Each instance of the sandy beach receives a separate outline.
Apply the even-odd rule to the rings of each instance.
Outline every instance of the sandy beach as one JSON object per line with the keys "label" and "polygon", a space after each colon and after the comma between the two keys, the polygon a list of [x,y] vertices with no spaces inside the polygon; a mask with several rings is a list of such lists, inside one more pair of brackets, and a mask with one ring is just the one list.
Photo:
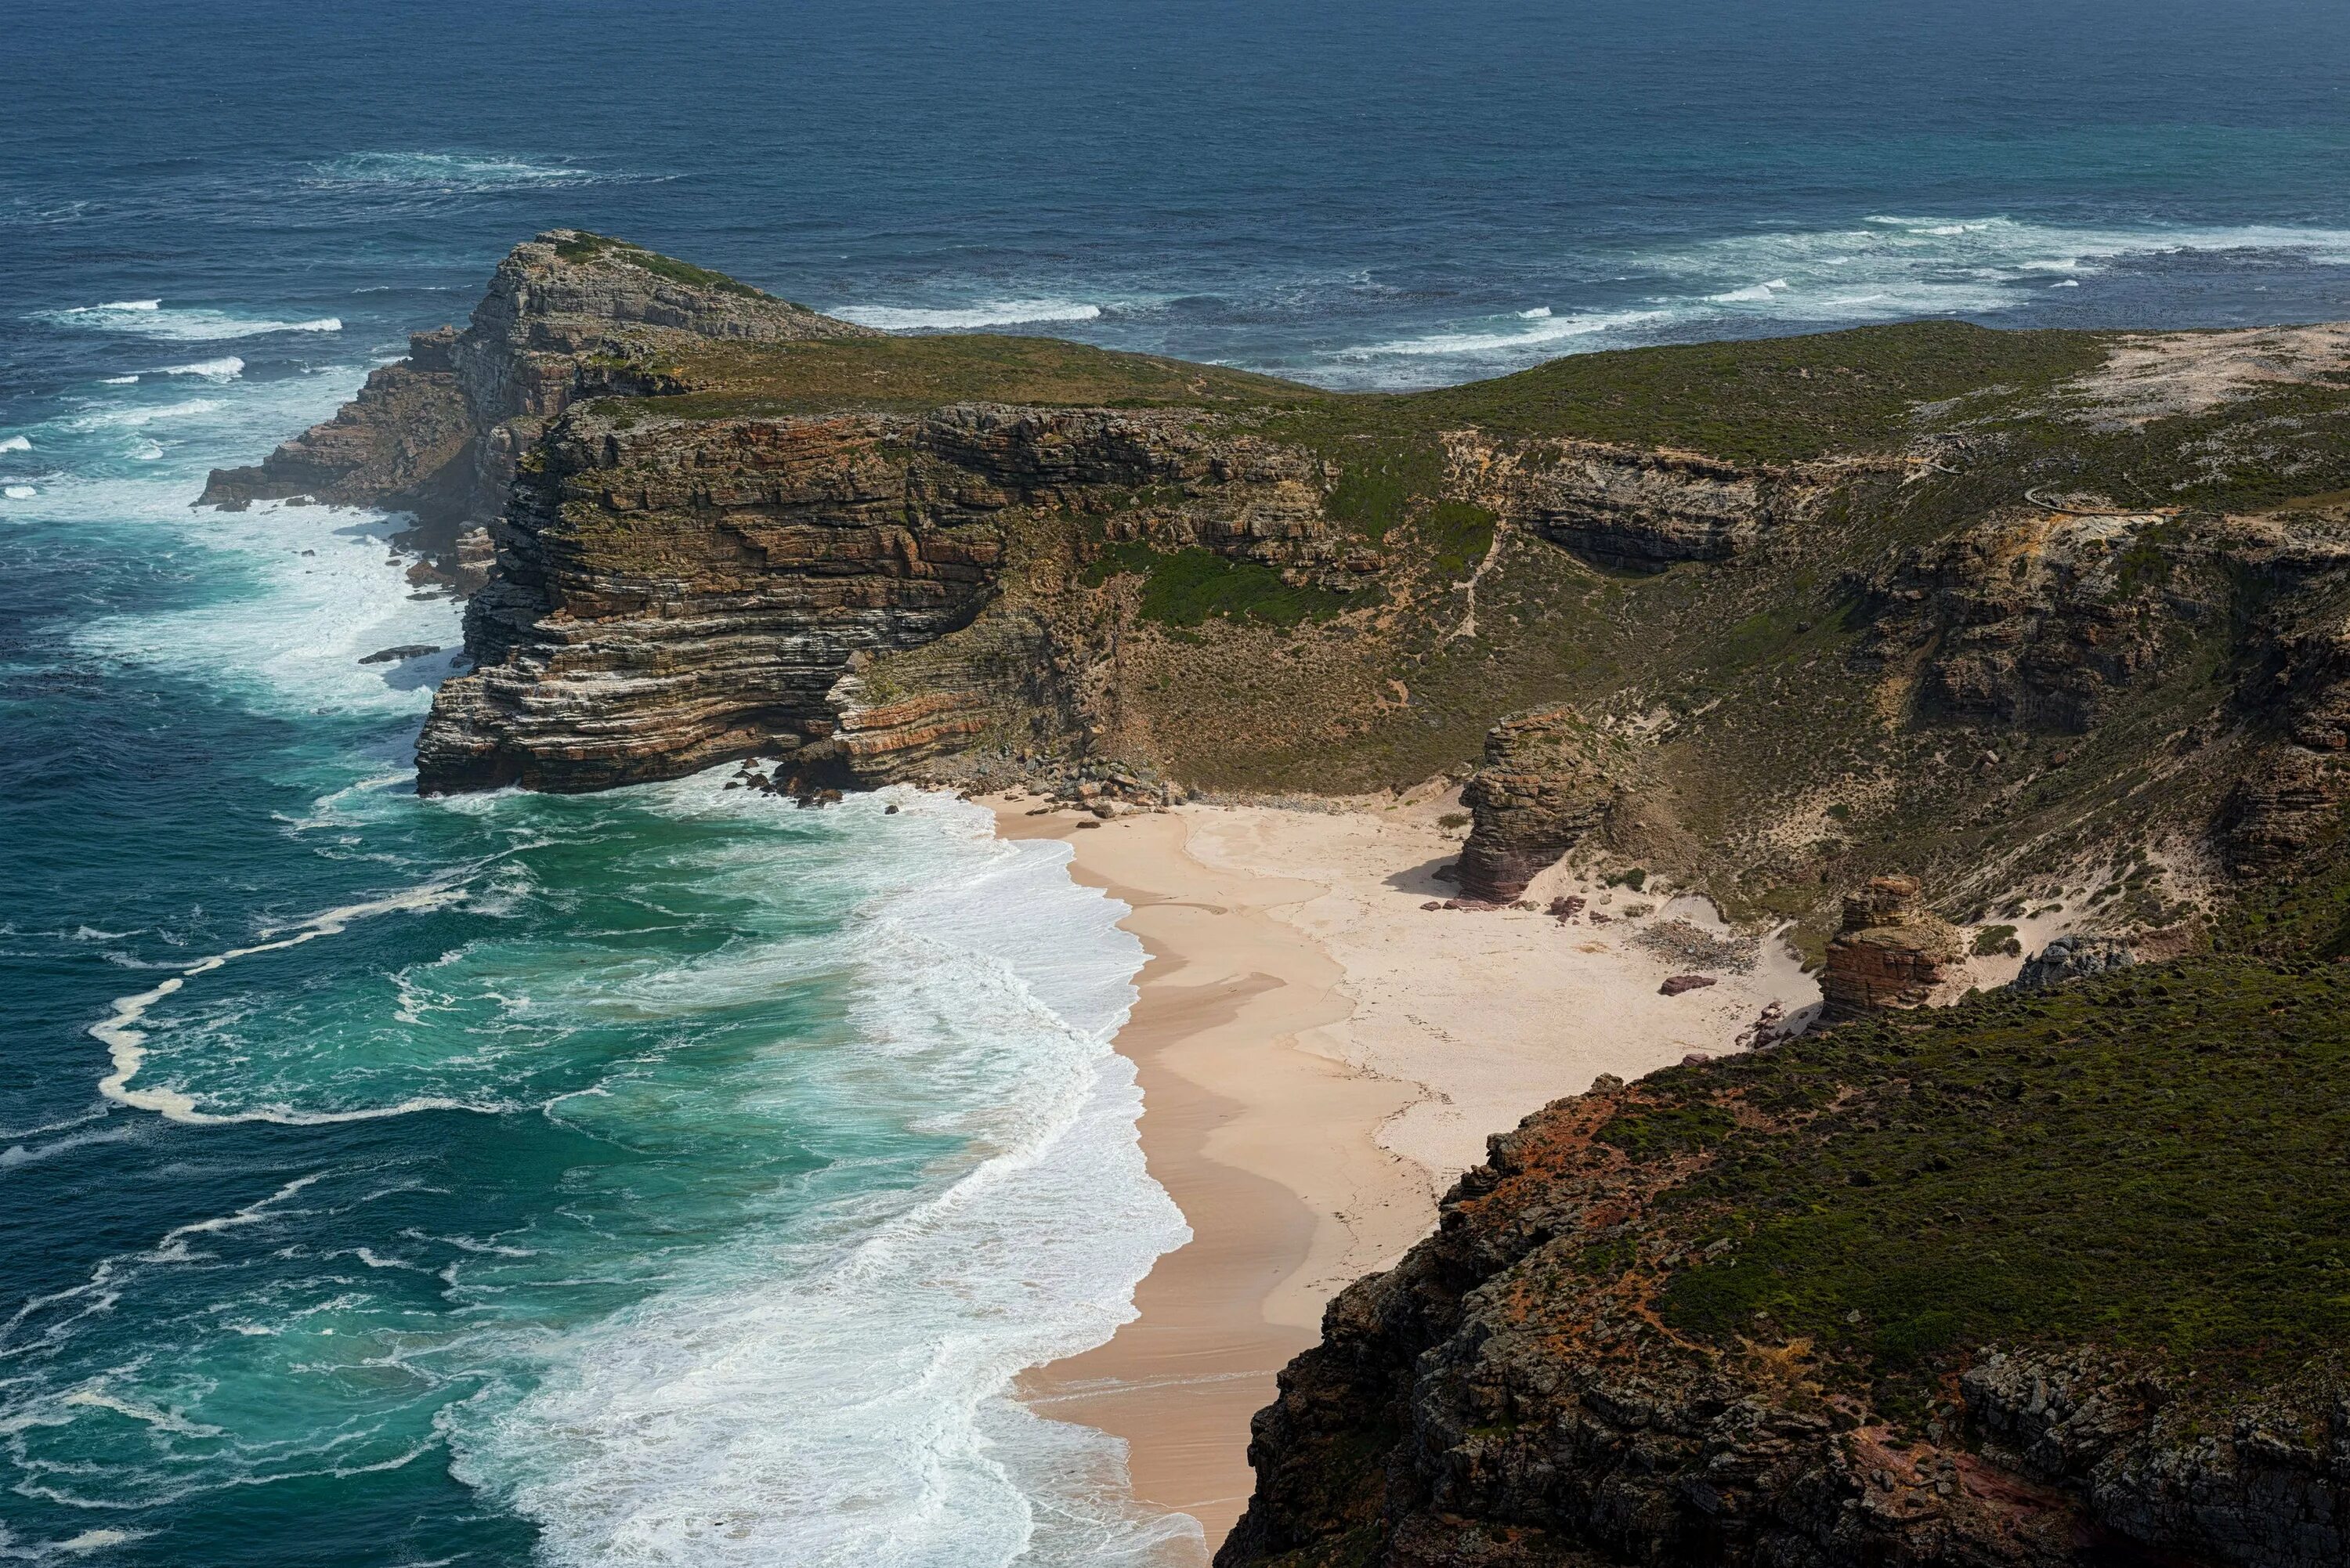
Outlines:
{"label": "sandy beach", "polygon": [[[1029,1373],[1021,1390],[1039,1412],[1096,1426],[1127,1440],[1134,1494],[1148,1505],[1192,1516],[1211,1553],[1246,1503],[1248,1417],[1272,1398],[1278,1367],[1316,1340],[1322,1306],[1355,1277],[1388,1265],[1432,1225],[1436,1200],[1495,1132],[1606,1072],[1631,1077],[1699,1052],[1724,1053],[1771,1002],[1791,1013],[1816,1000],[1816,987],[1774,942],[1738,944],[1702,902],[1610,889],[1556,867],[1527,891],[1533,901],[1576,895],[1588,909],[1569,925],[1537,910],[1429,910],[1453,890],[1434,874],[1458,856],[1461,834],[1438,823],[1458,802],[1443,795],[1342,812],[1200,805],[1097,819],[1019,798],[989,800],[1004,836],[1065,838],[1074,848],[1071,875],[1123,900],[1149,956],[1118,1048],[1136,1063],[1146,1102],[1139,1132],[1150,1169],[1186,1214],[1195,1240],[1162,1259],[1137,1292],[1139,1316],[1103,1347]],[[1659,986],[1677,972],[1711,973],[1715,984],[1667,998]]]}

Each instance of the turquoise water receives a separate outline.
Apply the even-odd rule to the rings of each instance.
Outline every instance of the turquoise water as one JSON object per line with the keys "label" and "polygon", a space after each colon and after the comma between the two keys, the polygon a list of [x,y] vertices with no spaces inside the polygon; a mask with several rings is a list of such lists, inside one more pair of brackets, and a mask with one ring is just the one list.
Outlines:
{"label": "turquoise water", "polygon": [[208,467],[248,462],[331,410],[415,330],[461,317],[515,239],[560,223],[624,234],[823,307],[892,327],[1043,330],[1359,386],[1440,382],[1591,348],[1941,315],[2005,325],[2204,325],[2350,317],[2350,7],[2308,0],[1946,0],[1196,3],[739,5],[715,0],[198,5],[22,0],[6,13],[7,110],[0,119],[0,1560],[176,1565],[1118,1563],[1149,1559],[1169,1533],[1119,1504],[1115,1449],[1002,1399],[1014,1368],[1106,1336],[1153,1256],[1184,1232],[1135,1154],[1132,1079],[1107,1045],[1140,952],[1044,845],[996,845],[973,808],[906,794],[806,814],[704,778],[585,799],[416,800],[410,749],[446,655],[361,666],[379,649],[456,643],[457,607],[411,587],[381,516],[307,508],[192,512]]}
{"label": "turquoise water", "polygon": [[1,1551],[169,1563],[626,1562],[909,1563],[1118,1561],[1184,1527],[1128,1518],[1107,1439],[1036,1419],[1001,1397],[1019,1368],[1106,1338],[1181,1220],[1140,1168],[1131,1071],[1107,1049],[1141,955],[1109,899],[1069,883],[1060,846],[997,843],[978,807],[899,790],[809,813],[705,776],[597,797],[416,798],[406,753],[445,656],[363,667],[382,646],[455,643],[456,606],[412,590],[380,516],[315,507],[192,513],[203,462],[329,411],[355,369],[266,382],[171,376],[114,389],[30,433],[55,472],[7,537],[57,597],[17,624],[7,671],[18,778],[48,802],[17,794],[6,957],[14,1038],[82,1038],[48,1059],[0,1137],[16,1300],[0,1341]]}

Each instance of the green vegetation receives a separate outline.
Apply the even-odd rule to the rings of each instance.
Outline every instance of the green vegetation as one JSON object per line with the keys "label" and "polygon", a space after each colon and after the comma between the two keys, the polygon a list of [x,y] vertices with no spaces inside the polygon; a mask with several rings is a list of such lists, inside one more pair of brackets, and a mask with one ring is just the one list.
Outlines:
{"label": "green vegetation", "polygon": [[[1828,1366],[1914,1405],[1958,1352],[1991,1342],[2098,1343],[2163,1358],[2193,1358],[2204,1379],[2267,1376],[2350,1337],[2350,970],[2328,963],[2216,956],[2129,971],[2041,996],[1993,992],[1948,1011],[1888,1016],[1743,1057],[1658,1075],[1641,1085],[1654,1103],[1620,1116],[1601,1135],[1641,1159],[1711,1144],[1708,1168],[1662,1199],[1665,1222],[1682,1246],[1732,1245],[1673,1275],[1662,1305],[1674,1327],[1720,1342],[1809,1337]],[[1729,1127],[1726,1107],[1740,1101],[1779,1120],[1777,1127]]]}
{"label": "green vegetation", "polygon": [[1993,925],[1979,930],[1973,939],[1972,950],[1978,956],[2013,955],[2020,951],[2016,928],[2011,925]]}
{"label": "green vegetation", "polygon": [[1913,432],[1918,405],[1964,398],[2004,407],[2100,365],[2106,351],[2102,335],[2063,331],[2004,332],[1956,322],[1917,322],[1791,337],[1620,350],[1563,358],[1511,376],[1420,392],[1327,398],[1291,422],[1292,432],[1327,453],[1348,439],[1383,443],[1379,462],[1389,480],[1414,493],[1432,489],[1433,464],[1409,455],[1409,444],[1437,431],[1472,426],[1501,437],[1566,436],[1645,446],[1678,447],[1736,462],[1785,462],[1900,445]]}
{"label": "green vegetation", "polygon": [[1291,587],[1276,570],[1255,562],[1232,559],[1200,547],[1162,553],[1137,541],[1111,545],[1086,574],[1086,581],[1097,585],[1117,573],[1133,573],[1145,577],[1140,607],[1141,618],[1170,627],[1195,628],[1212,618],[1252,620],[1286,629],[1305,621],[1328,619],[1351,607],[1348,596],[1321,588]]}
{"label": "green vegetation", "polygon": [[692,286],[766,301],[775,297],[724,274],[670,257],[633,244],[608,236],[580,233],[568,240],[557,242],[554,248],[560,259],[579,264],[609,254],[657,276]]}
{"label": "green vegetation", "polygon": [[644,400],[606,400],[596,405],[600,412],[629,411],[698,419],[873,410],[911,412],[964,401],[1120,408],[1295,404],[1328,395],[1272,378],[1176,360],[1112,351],[1051,338],[998,335],[820,339],[788,344],[718,346],[690,356],[675,371],[694,391]]}

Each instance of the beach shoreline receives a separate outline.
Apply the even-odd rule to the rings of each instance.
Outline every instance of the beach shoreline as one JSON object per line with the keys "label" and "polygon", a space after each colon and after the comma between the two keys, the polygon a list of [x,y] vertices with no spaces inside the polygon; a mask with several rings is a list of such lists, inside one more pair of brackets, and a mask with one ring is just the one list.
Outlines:
{"label": "beach shoreline", "polygon": [[1195,805],[1102,819],[1020,796],[985,798],[1002,836],[1067,841],[1072,878],[1121,899],[1148,955],[1117,1049],[1134,1062],[1145,1101],[1139,1131],[1149,1168],[1187,1217],[1193,1240],[1162,1257],[1136,1292],[1137,1316],[1102,1346],[1024,1373],[1014,1391],[1042,1415],[1097,1427],[1127,1443],[1132,1494],[1143,1506],[1197,1519],[1202,1537],[1169,1563],[1202,1563],[1243,1509],[1254,1480],[1245,1459],[1250,1416],[1273,1399],[1278,1368],[1317,1341],[1322,1308],[1352,1280],[1389,1265],[1432,1225],[1440,1193],[1482,1155],[1484,1138],[1605,1072],[1632,1078],[1695,1052],[1726,1052],[1771,1001],[1793,1013],[1817,994],[1790,957],[1761,942],[1747,971],[1724,963],[1710,987],[1667,998],[1659,983],[1689,964],[1633,939],[1668,920],[1702,928],[1711,908],[1623,894],[1555,867],[1529,895],[1585,897],[1601,920],[1564,923],[1536,909],[1434,910],[1452,891],[1437,874],[1460,850],[1449,793],[1347,810]]}

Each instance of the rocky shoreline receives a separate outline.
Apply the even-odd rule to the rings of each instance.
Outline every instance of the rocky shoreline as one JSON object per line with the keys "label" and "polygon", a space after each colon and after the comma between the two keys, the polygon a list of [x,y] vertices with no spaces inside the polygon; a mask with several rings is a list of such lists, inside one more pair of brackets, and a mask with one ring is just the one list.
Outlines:
{"label": "rocky shoreline", "polygon": [[[1770,930],[1818,968],[1827,1032],[1800,1039],[1771,1011],[1681,1066],[1553,1104],[1461,1180],[1428,1242],[1341,1295],[1256,1428],[1257,1495],[1220,1563],[1419,1566],[1709,1563],[1770,1568],[2180,1563],[2301,1568],[2343,1561],[2350,1441],[2326,1291],[2343,1217],[2240,1156],[2339,1162],[2328,1055],[2343,1044],[2332,963],[2350,953],[2350,369],[2344,334],[2000,334],[1945,322],[1567,359],[1498,381],[1415,394],[1357,395],[1035,337],[885,337],[622,241],[556,229],[515,249],[466,327],[421,334],[335,419],[207,486],[207,504],[299,498],[410,510],[436,571],[467,595],[466,672],[443,683],[418,747],[420,789],[590,791],[743,762],[738,783],[815,804],[891,782],[1040,788],[1097,824],[1198,794],[1406,803],[1459,786],[1441,862],[1391,873],[1416,911],[1601,929],[1659,884],[1711,898],[1734,936],[1641,928],[1674,968],[1645,1002],[1698,1007]],[[2100,1209],[2097,1160],[2131,1171],[2146,1202],[2041,1262],[2074,1297],[1981,1296],[1969,1282],[2039,1245],[1994,1220]],[[1811,1213],[1909,1250],[1948,1322],[1856,1290],[1817,1226],[1771,1207],[1800,1189]],[[2212,1276],[2165,1216],[2258,1191],[2266,1249]],[[2308,1087],[2287,1106],[2245,1103],[2209,1059],[2240,1050]],[[2126,1282],[2132,1269],[2207,1315],[2180,1321]],[[1956,1208],[1886,1210],[1892,1194],[1960,1186]]]}

